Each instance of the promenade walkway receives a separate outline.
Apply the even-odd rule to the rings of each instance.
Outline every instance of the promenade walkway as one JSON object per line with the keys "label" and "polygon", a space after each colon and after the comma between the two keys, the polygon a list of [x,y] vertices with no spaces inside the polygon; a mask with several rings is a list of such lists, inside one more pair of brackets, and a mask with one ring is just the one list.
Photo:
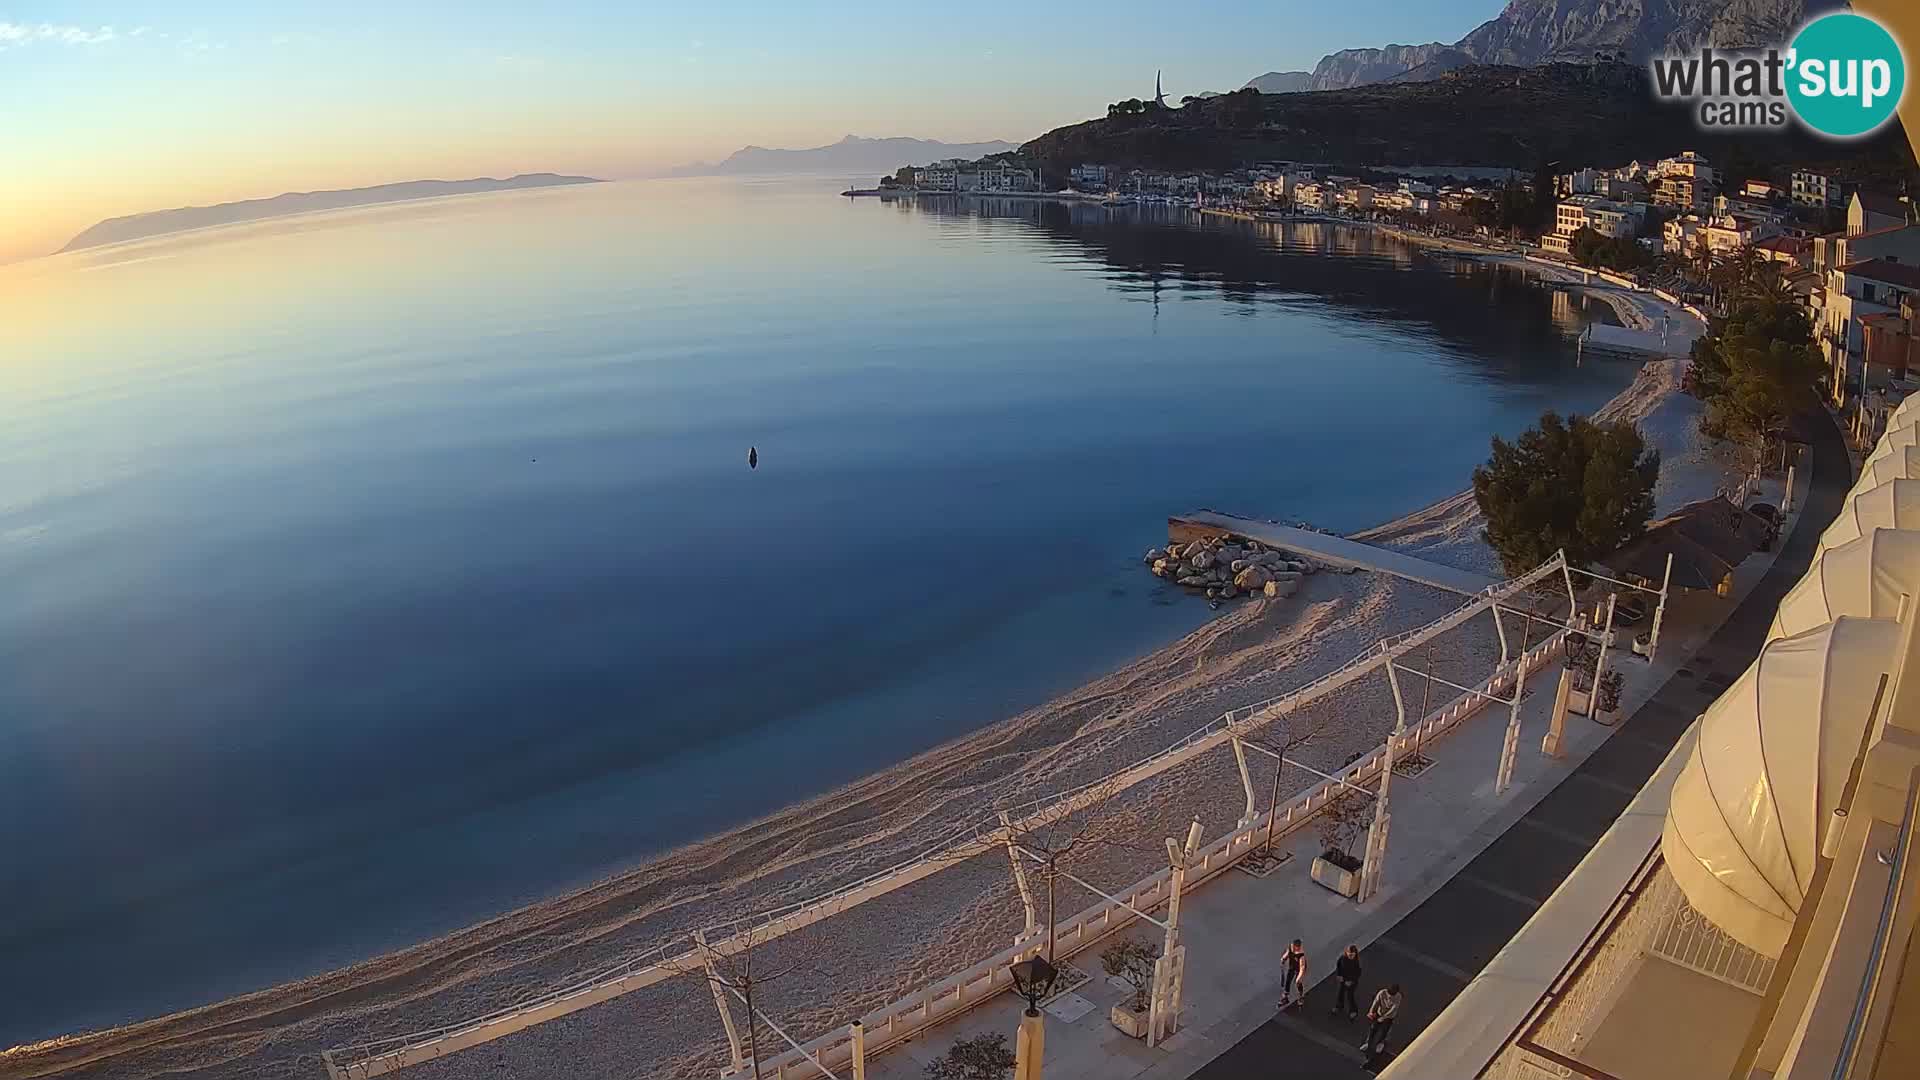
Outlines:
{"label": "promenade walkway", "polygon": [[[1851,480],[1851,465],[1839,435],[1826,417],[1816,415],[1808,426],[1816,434],[1807,500],[1773,565],[1717,630],[1595,753],[1429,898],[1363,947],[1366,994],[1392,980],[1404,984],[1408,998],[1391,1038],[1394,1046],[1406,1046],[1508,941],[1604,833],[1698,715],[1756,657],[1779,602],[1810,564],[1818,535],[1838,513]],[[1198,1072],[1174,1069],[1145,1074],[1161,1080],[1187,1076],[1216,1080],[1332,1075],[1357,1070],[1365,1060],[1357,1046],[1365,1031],[1327,1014],[1336,990],[1324,978],[1311,989],[1305,1009],[1266,1019]]]}
{"label": "promenade walkway", "polygon": [[1305,555],[1323,565],[1355,568],[1385,573],[1465,595],[1476,595],[1499,583],[1491,577],[1429,561],[1345,537],[1202,509],[1178,516],[1179,521],[1219,528],[1275,547]]}
{"label": "promenade walkway", "polygon": [[[1818,535],[1837,512],[1851,475],[1837,432],[1822,420],[1801,510],[1772,564],[1756,558],[1736,573],[1736,602],[1689,593],[1674,598],[1658,661],[1651,665],[1619,653],[1629,717],[1613,730],[1573,717],[1565,759],[1547,758],[1539,749],[1553,695],[1552,668],[1534,681],[1521,707],[1522,733],[1513,786],[1499,795],[1491,790],[1505,728],[1503,707],[1483,713],[1428,749],[1429,766],[1392,784],[1393,827],[1382,892],[1360,907],[1310,882],[1305,866],[1319,850],[1314,829],[1301,830],[1280,845],[1293,859],[1263,879],[1234,870],[1190,893],[1182,905],[1182,938],[1188,950],[1184,1029],[1153,1050],[1113,1029],[1105,1017],[1126,993],[1103,978],[1094,952],[1072,958],[1093,980],[1048,1006],[1045,1073],[1052,1080],[1261,1080],[1362,1074],[1364,1023],[1329,1016],[1335,989],[1325,979],[1340,948],[1351,942],[1362,947],[1365,993],[1398,980],[1408,992],[1392,1045],[1405,1046],[1487,964],[1604,833],[1704,707],[1752,660],[1782,595],[1805,571]],[[915,1080],[953,1040],[984,1032],[1012,1033],[1023,1003],[1005,994],[921,1038],[868,1061],[869,1080]],[[1307,1006],[1282,1015],[1276,1012],[1279,951],[1293,937],[1303,938],[1313,959]],[[1128,934],[1157,942],[1158,929],[1137,924]]]}

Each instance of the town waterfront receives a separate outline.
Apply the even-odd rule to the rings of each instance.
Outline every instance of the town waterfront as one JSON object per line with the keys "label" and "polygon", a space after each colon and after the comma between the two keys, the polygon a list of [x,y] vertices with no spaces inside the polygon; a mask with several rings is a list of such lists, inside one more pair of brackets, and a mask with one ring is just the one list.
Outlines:
{"label": "town waterfront", "polygon": [[1574,363],[1586,306],[1575,296],[1339,225],[1256,225],[1152,207],[835,199],[833,181],[659,181],[452,199],[290,219],[29,263],[0,272],[10,362],[0,373],[10,424],[0,444],[0,818],[17,823],[0,877],[0,1045],[125,1022],[347,964],[559,892],[819,793],[1040,702],[1193,630],[1213,613],[1139,568],[1170,513],[1203,505],[1352,531],[1459,490],[1491,434],[1519,432],[1545,408],[1591,410],[1628,382],[1631,364]]}

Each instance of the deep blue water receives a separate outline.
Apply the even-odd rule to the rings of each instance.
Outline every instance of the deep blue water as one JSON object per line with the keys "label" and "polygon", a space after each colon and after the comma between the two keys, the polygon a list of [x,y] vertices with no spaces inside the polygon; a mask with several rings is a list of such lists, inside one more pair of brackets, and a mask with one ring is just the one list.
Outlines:
{"label": "deep blue water", "polygon": [[1203,505],[1354,530],[1461,489],[1493,433],[1517,433],[1544,408],[1592,409],[1631,378],[1625,366],[1573,363],[1581,303],[1502,274],[1421,255],[1363,232],[1025,203],[937,206],[836,199],[822,183],[625,183],[372,209],[46,260],[0,273],[0,982],[0,1045],[187,1007],[356,960],[554,893],[844,782],[1045,699],[1194,628],[1209,612],[1157,589],[1137,564],[1172,512]]}

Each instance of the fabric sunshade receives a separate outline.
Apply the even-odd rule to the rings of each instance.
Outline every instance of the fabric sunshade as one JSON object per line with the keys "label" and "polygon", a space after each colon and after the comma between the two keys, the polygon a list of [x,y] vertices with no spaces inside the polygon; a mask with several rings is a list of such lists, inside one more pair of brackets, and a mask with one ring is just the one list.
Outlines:
{"label": "fabric sunshade", "polygon": [[1903,602],[1920,604],[1920,532],[1894,529],[1873,529],[1866,535],[1823,552],[1780,604],[1768,633],[1768,641],[1809,631],[1842,615],[1897,620]]}
{"label": "fabric sunshade", "polygon": [[1862,743],[1881,677],[1895,667],[1901,627],[1892,621],[1843,616],[1819,628],[1768,643],[1752,666],[1703,714],[1694,751],[1675,783],[1661,840],[1665,862],[1692,906],[1711,922],[1748,947],[1769,956],[1779,957],[1810,884],[1821,841]]}
{"label": "fabric sunshade", "polygon": [[1920,529],[1920,479],[1894,479],[1875,487],[1856,491],[1848,496],[1840,513],[1820,537],[1816,545],[1816,558],[1828,550],[1857,539],[1876,528],[1903,529]]}

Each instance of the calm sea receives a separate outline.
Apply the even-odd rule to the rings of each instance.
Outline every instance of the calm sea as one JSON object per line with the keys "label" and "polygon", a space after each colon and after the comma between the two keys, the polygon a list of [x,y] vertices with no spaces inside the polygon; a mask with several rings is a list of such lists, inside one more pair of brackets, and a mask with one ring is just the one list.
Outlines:
{"label": "calm sea", "polygon": [[1206,505],[1350,531],[1461,489],[1492,433],[1516,433],[1543,409],[1596,407],[1631,378],[1622,365],[1574,365],[1581,301],[1354,231],[1028,203],[930,205],[835,198],[828,182],[634,182],[384,207],[197,235],[0,269],[0,1046],[186,1007],[356,960],[540,898],[821,791],[1034,704],[1176,637],[1210,617],[1204,604],[1158,590],[1138,562],[1173,512]]}

